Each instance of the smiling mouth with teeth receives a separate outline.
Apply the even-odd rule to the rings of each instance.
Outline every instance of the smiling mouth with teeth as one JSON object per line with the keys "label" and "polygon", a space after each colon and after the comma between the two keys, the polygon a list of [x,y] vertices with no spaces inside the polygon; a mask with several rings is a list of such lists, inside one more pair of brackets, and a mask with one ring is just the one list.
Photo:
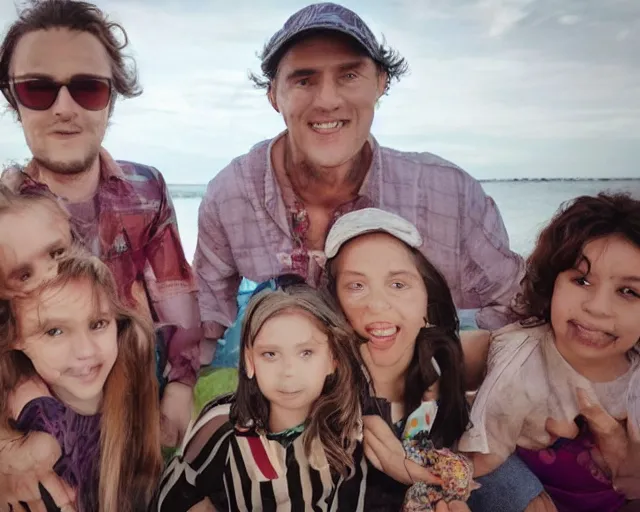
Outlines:
{"label": "smiling mouth with teeth", "polygon": [[370,329],[369,332],[372,336],[383,338],[384,337],[388,337],[394,335],[397,331],[397,327],[394,326],[382,329]]}
{"label": "smiling mouth with teeth", "polygon": [[316,123],[311,123],[312,128],[320,130],[329,130],[339,128],[341,128],[346,123],[343,121],[332,121],[334,122]]}

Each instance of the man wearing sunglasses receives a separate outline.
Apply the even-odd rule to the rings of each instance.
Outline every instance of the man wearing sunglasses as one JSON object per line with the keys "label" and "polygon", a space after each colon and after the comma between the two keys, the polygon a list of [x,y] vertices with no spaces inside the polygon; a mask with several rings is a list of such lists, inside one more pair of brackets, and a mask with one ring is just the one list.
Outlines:
{"label": "man wearing sunglasses", "polygon": [[[202,334],[192,272],[181,247],[173,206],[161,174],[153,168],[128,162],[116,162],[101,146],[117,97],[136,97],[140,92],[134,68],[126,67],[119,35],[125,35],[121,26],[110,22],[95,5],[69,0],[41,0],[22,12],[8,30],[0,47],[0,87],[23,130],[33,158],[24,169],[8,169],[2,177],[19,191],[43,187],[64,200],[71,214],[74,232],[85,246],[109,265],[117,281],[123,300],[137,307],[163,327],[157,336],[161,385],[166,381],[162,403],[164,445],[176,445],[187,426],[192,410],[192,390],[199,365],[199,346]],[[14,434],[0,431],[0,512],[9,501],[16,510],[21,510],[18,501],[28,502],[33,510],[41,510],[39,482],[44,485],[60,506],[70,501],[70,494],[51,471],[59,450],[48,436],[32,435],[25,442]]]}

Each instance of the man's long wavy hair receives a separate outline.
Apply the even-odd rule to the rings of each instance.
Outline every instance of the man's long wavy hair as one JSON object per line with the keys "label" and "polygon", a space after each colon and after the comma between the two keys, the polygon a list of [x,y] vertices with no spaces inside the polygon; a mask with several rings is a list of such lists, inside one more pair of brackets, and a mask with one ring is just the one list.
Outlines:
{"label": "man's long wavy hair", "polygon": [[[123,307],[118,298],[114,279],[108,268],[96,257],[75,252],[60,261],[57,277],[43,285],[43,289],[63,290],[69,283],[87,280],[93,285],[96,308],[101,296],[106,297],[113,310],[117,325],[118,356],[106,381],[101,409],[101,426],[98,499],[100,512],[133,512],[146,509],[150,502],[162,469],[160,442],[158,385],[155,376],[155,336],[151,324],[131,310]],[[2,423],[8,427],[8,399],[12,391],[21,383],[37,374],[29,358],[22,352],[14,349],[20,334],[13,312],[6,301],[0,309],[3,330],[0,334],[0,403],[2,407]]]}
{"label": "man's long wavy hair", "polygon": [[[129,98],[140,95],[142,90],[138,82],[136,66],[132,59],[125,56],[124,51],[128,44],[127,34],[122,26],[112,21],[93,3],[75,0],[31,0],[28,6],[20,12],[17,20],[11,24],[0,46],[0,87],[12,110],[18,113],[18,105],[9,87],[11,61],[21,38],[29,33],[41,30],[64,29],[92,34],[102,43],[111,63],[111,67],[114,92],[122,97]],[[111,99],[109,114],[113,112],[115,98]]]}
{"label": "man's long wavy hair", "polygon": [[576,267],[581,262],[585,245],[595,239],[617,235],[627,240],[640,249],[640,201],[633,199],[630,195],[621,193],[615,194],[601,193],[596,196],[581,196],[563,204],[547,226],[541,231],[534,249],[526,263],[526,272],[522,282],[522,292],[517,299],[518,311],[528,317],[534,317],[542,321],[550,322],[551,312],[551,301],[556,278],[561,273]]}
{"label": "man's long wavy hair", "polygon": [[283,288],[261,292],[251,299],[247,309],[242,328],[240,354],[239,381],[235,400],[230,410],[230,420],[240,427],[252,427],[259,431],[268,431],[270,406],[257,384],[257,378],[248,378],[244,355],[253,345],[263,325],[269,320],[279,315],[291,312],[300,312],[312,320],[320,331],[327,335],[330,350],[336,364],[336,371],[326,378],[322,394],[312,406],[305,424],[304,445],[307,456],[311,455],[313,442],[319,440],[332,470],[345,476],[354,469],[353,451],[361,429],[359,391],[365,383],[360,356],[355,343],[355,334],[331,298],[327,294],[314,289],[305,284],[296,284]]}
{"label": "man's long wavy hair", "polygon": [[[436,447],[452,447],[468,428],[470,420],[468,403],[465,396],[464,363],[462,347],[459,335],[459,321],[456,308],[448,285],[444,276],[420,251],[406,246],[412,255],[417,269],[423,280],[428,296],[427,310],[424,318],[430,325],[420,330],[416,339],[413,356],[406,371],[404,379],[404,419],[420,406],[425,391],[439,380],[439,401],[438,412],[430,433],[430,438]],[[336,261],[340,253],[327,262],[328,278],[328,288],[337,301],[336,268]],[[440,377],[432,362],[433,357],[442,371]],[[366,339],[361,339],[361,343],[366,343]]]}

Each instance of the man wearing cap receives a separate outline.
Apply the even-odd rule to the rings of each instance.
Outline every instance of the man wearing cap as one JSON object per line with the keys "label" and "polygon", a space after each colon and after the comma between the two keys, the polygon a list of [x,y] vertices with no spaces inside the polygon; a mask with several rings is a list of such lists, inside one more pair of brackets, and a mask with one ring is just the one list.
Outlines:
{"label": "man wearing cap", "polygon": [[459,167],[430,153],[406,153],[380,146],[370,132],[377,102],[408,69],[405,60],[395,51],[379,43],[369,28],[355,13],[334,3],[313,4],[295,13],[269,41],[262,52],[262,77],[253,77],[258,85],[265,87],[270,104],[284,119],[287,131],[254,146],[248,154],[238,157],[211,180],[199,211],[199,232],[194,264],[200,292],[199,299],[205,335],[212,347],[236,318],[238,289],[242,276],[259,283],[281,273],[299,273],[311,284],[320,284],[325,257],[323,247],[326,235],[334,220],[348,211],[375,206],[398,214],[416,225],[424,240],[421,250],[447,277],[457,308],[478,309],[477,322],[481,328],[497,328],[512,320],[511,301],[517,291],[523,270],[523,259],[509,249],[507,233],[495,203],[485,195],[480,184]]}

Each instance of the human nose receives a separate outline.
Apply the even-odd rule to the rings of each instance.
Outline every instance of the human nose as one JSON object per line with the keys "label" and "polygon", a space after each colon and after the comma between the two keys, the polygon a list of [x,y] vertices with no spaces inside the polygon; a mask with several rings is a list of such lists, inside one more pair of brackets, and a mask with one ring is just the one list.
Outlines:
{"label": "human nose", "polygon": [[319,85],[316,100],[316,106],[327,111],[332,111],[337,109],[341,106],[342,100],[338,85],[332,77],[326,77]]}
{"label": "human nose", "polygon": [[388,299],[384,289],[372,288],[372,289],[369,295],[368,308],[373,313],[385,311],[390,308],[390,303]]}
{"label": "human nose", "polygon": [[96,351],[96,346],[94,342],[93,337],[87,331],[83,331],[76,334],[73,345],[74,355],[79,359],[90,359],[95,355]]}
{"label": "human nose", "polygon": [[59,91],[56,100],[52,106],[52,112],[57,116],[64,118],[74,117],[77,113],[78,105],[74,100],[66,86],[62,86]]}
{"label": "human nose", "polygon": [[597,317],[609,316],[611,313],[612,302],[610,293],[602,286],[592,286],[590,290],[589,290],[583,303],[583,310],[590,314]]}

